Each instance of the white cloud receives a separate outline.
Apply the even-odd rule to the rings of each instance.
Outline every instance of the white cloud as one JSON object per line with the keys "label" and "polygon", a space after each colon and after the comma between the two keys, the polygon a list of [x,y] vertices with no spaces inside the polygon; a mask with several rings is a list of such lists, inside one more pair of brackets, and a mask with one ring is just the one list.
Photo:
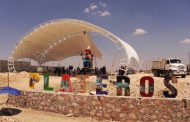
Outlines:
{"label": "white cloud", "polygon": [[90,13],[90,9],[89,8],[85,8],[84,11],[86,13]]}
{"label": "white cloud", "polygon": [[89,6],[90,10],[94,10],[98,8],[98,6],[93,3],[91,3],[90,8]]}
{"label": "white cloud", "polygon": [[90,6],[84,9],[84,12],[88,14],[92,12],[94,10],[98,8],[98,6],[93,3],[91,3]]}
{"label": "white cloud", "polygon": [[98,4],[92,3],[88,6],[90,7],[85,8],[83,12],[87,14],[95,15],[103,17],[111,15],[111,13],[107,10],[105,10],[107,6],[107,4],[103,2],[99,1],[101,2],[96,3]]}
{"label": "white cloud", "polygon": [[190,44],[190,39],[186,38],[188,39],[186,39],[179,42],[185,44]]}
{"label": "white cloud", "polygon": [[103,16],[102,17],[111,15],[112,14],[108,11],[100,11],[98,12],[99,16]]}
{"label": "white cloud", "polygon": [[143,35],[147,33],[144,29],[140,28],[138,28],[138,30],[137,28],[133,34],[134,35]]}
{"label": "white cloud", "polygon": [[107,8],[107,4],[103,2],[100,1],[99,4],[100,6],[105,8],[106,6]]}

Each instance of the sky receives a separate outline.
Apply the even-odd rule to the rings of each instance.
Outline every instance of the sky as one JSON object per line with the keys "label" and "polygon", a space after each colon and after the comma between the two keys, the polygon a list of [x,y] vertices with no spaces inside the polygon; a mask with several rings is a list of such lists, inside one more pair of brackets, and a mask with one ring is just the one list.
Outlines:
{"label": "sky", "polygon": [[94,24],[104,28],[111,32],[132,46],[137,52],[139,56],[141,61],[146,61],[161,58],[172,57],[180,58],[184,63],[188,63],[188,48],[190,51],[190,0],[0,0],[0,59],[7,59],[15,45],[23,35],[34,27],[44,22],[55,19],[65,18],[78,19],[86,21]]}

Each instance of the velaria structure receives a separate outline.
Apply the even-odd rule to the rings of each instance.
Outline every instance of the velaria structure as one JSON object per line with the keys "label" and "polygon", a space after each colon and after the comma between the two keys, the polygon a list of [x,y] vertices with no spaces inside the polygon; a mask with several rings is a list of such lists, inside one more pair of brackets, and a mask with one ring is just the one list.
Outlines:
{"label": "velaria structure", "polygon": [[11,56],[9,59],[9,71],[13,71],[14,69],[14,60],[22,59],[23,58],[27,58],[32,59],[41,64],[45,63],[49,61],[59,61],[72,56],[76,56],[82,54],[85,49],[90,48],[92,51],[95,57],[100,58],[101,58],[102,54],[100,50],[98,49],[90,36],[90,33],[95,33],[103,35],[115,44],[118,50],[123,50],[120,52],[123,52],[119,64],[122,65],[128,65],[132,59],[134,59],[138,62],[139,62],[139,58],[135,50],[128,44],[110,32],[102,28],[90,23],[84,21],[72,19],[57,19],[59,20],[54,20],[46,22],[34,28],[23,36],[16,45],[14,49],[12,51]]}

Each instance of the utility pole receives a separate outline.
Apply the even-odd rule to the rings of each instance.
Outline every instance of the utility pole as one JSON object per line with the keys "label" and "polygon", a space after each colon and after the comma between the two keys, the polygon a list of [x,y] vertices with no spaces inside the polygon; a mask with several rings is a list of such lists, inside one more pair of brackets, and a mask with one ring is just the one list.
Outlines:
{"label": "utility pole", "polygon": [[190,50],[188,48],[188,65],[190,65]]}
{"label": "utility pole", "polygon": [[145,64],[146,62],[145,67],[147,73],[148,67],[148,60],[144,60],[146,61]]}

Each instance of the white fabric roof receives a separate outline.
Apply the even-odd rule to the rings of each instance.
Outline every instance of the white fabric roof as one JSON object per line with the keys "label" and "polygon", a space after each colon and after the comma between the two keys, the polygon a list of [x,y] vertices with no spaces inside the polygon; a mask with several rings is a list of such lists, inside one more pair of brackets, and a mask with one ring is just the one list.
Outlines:
{"label": "white fabric roof", "polygon": [[101,58],[101,54],[100,50],[98,50],[95,44],[92,40],[88,34],[89,33],[94,32],[99,33],[110,39],[114,43],[121,46],[125,51],[128,56],[129,60],[133,58],[139,61],[139,58],[136,52],[131,46],[114,35],[108,31],[95,25],[89,23],[84,21],[71,19],[58,19],[60,20],[55,20],[44,23],[35,28],[20,39],[18,44],[16,45],[14,50],[12,52],[12,57],[15,59],[28,58],[36,60],[39,63],[44,63],[50,61],[56,61],[63,60],[68,57],[79,55],[88,47],[90,46],[90,48],[94,54],[97,58]]}

